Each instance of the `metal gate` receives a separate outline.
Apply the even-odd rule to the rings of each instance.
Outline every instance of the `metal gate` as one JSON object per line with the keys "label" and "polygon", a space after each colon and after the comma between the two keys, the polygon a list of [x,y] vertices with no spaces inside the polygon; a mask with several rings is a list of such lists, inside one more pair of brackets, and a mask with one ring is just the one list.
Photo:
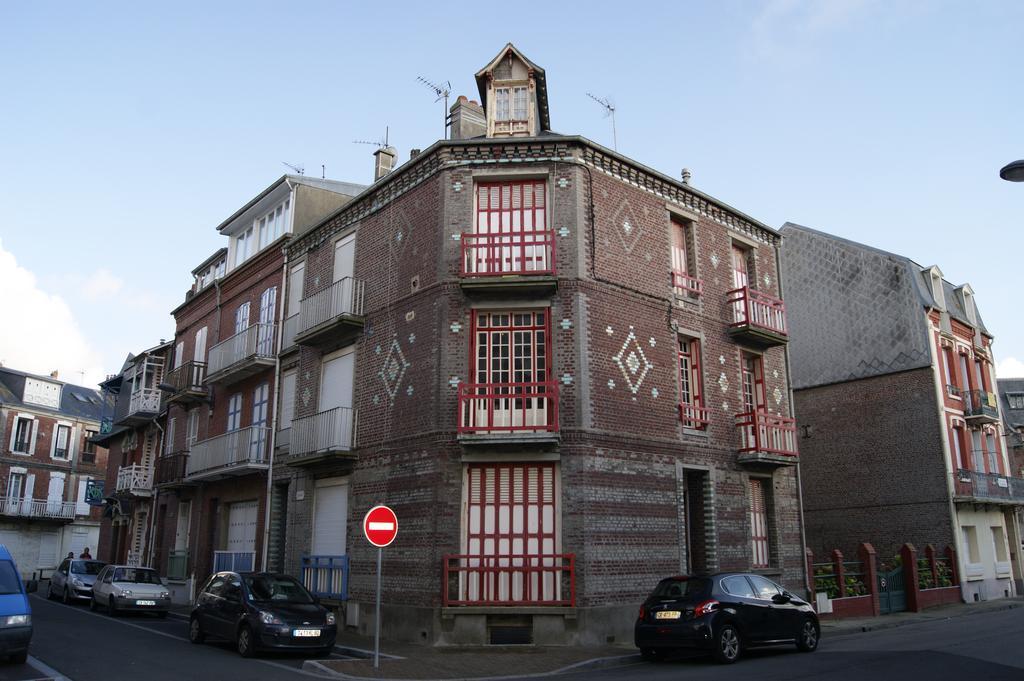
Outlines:
{"label": "metal gate", "polygon": [[904,582],[903,568],[900,566],[891,571],[878,573],[878,588],[881,614],[887,614],[906,610],[906,598]]}

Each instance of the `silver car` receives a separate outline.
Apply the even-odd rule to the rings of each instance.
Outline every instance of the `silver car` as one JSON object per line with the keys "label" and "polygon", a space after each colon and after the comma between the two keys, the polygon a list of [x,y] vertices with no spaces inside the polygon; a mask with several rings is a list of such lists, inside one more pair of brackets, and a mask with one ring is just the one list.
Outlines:
{"label": "silver car", "polygon": [[75,600],[91,599],[93,584],[97,576],[106,564],[102,561],[66,558],[51,576],[47,593],[48,599],[61,598],[66,605]]}
{"label": "silver car", "polygon": [[124,565],[106,565],[95,579],[89,608],[94,611],[104,606],[112,616],[128,611],[141,611],[154,612],[161,617],[166,617],[171,604],[170,593],[155,570],[148,568]]}

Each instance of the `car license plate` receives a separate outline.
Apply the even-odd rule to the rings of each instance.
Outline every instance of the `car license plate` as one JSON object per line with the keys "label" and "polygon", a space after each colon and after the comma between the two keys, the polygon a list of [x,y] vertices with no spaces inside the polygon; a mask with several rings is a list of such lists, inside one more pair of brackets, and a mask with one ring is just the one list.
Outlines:
{"label": "car license plate", "polygon": [[155,606],[156,602],[153,600],[136,600],[135,604],[139,606]]}
{"label": "car license plate", "polygon": [[674,610],[666,610],[664,611],[659,611],[655,613],[655,619],[664,620],[673,620],[681,618],[681,612]]}
{"label": "car license plate", "polygon": [[295,629],[293,632],[293,636],[298,637],[317,637],[321,634],[319,629]]}

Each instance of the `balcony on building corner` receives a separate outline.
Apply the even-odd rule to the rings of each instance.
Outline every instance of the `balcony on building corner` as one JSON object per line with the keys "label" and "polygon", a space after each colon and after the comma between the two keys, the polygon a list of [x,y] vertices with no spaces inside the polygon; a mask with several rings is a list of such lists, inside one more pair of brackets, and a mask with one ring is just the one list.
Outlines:
{"label": "balcony on building corner", "polygon": [[524,443],[536,443],[540,444],[557,442],[559,438],[558,407],[558,383],[554,381],[525,383],[488,383],[484,384],[466,383],[458,385],[458,400],[459,420],[457,429],[459,440],[465,444]]}
{"label": "balcony on building corner", "polygon": [[468,232],[460,234],[460,286],[467,292],[548,294],[555,290],[557,283],[555,268],[555,246],[554,231],[549,229],[539,229],[485,233]]}

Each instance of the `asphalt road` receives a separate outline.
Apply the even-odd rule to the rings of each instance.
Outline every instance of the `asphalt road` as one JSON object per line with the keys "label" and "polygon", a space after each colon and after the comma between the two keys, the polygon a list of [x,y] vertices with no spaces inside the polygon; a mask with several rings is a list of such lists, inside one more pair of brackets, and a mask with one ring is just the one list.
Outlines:
{"label": "asphalt road", "polygon": [[251,681],[314,678],[300,668],[305,658],[300,655],[272,654],[256,659],[241,659],[230,643],[210,641],[200,646],[188,642],[187,622],[173,615],[162,620],[150,614],[129,614],[114,618],[102,611],[93,614],[85,604],[66,606],[34,594],[31,598],[34,629],[28,665],[14,665],[7,663],[0,665],[0,681],[24,681],[49,677],[47,667],[73,681],[109,681],[113,679],[143,679],[147,681],[181,681],[185,679],[244,679]]}
{"label": "asphalt road", "polygon": [[828,679],[832,681],[905,681],[912,678],[933,681],[976,679],[988,681],[1024,681],[1024,609],[1014,609],[914,624],[903,627],[822,639],[818,651],[810,654],[797,653],[792,646],[750,651],[736,664],[729,666],[718,665],[706,657],[683,656],[663,662],[648,662],[635,658],[613,667],[583,669],[556,677],[562,679],[641,679],[651,681],[685,678],[689,681],[706,679],[737,681],[748,679],[760,681],[796,681],[804,679]]}

